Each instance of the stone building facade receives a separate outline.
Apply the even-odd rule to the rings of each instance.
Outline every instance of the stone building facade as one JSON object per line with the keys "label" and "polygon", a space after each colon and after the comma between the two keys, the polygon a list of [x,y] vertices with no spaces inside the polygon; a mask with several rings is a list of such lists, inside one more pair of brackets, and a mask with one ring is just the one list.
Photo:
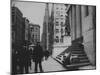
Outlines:
{"label": "stone building facade", "polygon": [[23,34],[25,26],[23,24],[23,15],[21,11],[16,7],[12,7],[11,10],[12,8],[11,14],[12,12],[12,26],[11,24],[12,28],[11,27],[12,31],[12,43],[13,47],[19,48],[22,47],[22,46],[24,42],[24,36],[23,38],[24,34]]}
{"label": "stone building facade", "polygon": [[83,44],[84,46],[84,50],[86,53],[88,57],[91,64],[96,65],[96,6],[81,5],[68,5],[68,7],[66,11],[69,17],[70,26],[71,28],[71,32],[72,44],[76,42],[79,42]]}
{"label": "stone building facade", "polygon": [[54,45],[57,46],[62,46],[60,45],[64,44],[65,34],[65,30],[66,24],[65,26],[66,15],[67,17],[65,10],[66,8],[64,4],[54,4]]}
{"label": "stone building facade", "polygon": [[30,41],[31,43],[36,45],[37,42],[40,42],[40,26],[36,24],[31,24],[33,23],[29,24],[30,26]]}
{"label": "stone building facade", "polygon": [[66,6],[63,4],[56,4],[55,2],[54,7],[54,38],[53,51],[53,57],[55,57],[61,53],[71,45],[71,36],[69,35],[67,35],[66,31],[66,27],[69,26],[68,23],[68,15],[66,13]]}
{"label": "stone building facade", "polygon": [[71,45],[71,37],[70,36],[66,36],[65,31],[66,33],[65,29],[67,25],[66,24],[66,18],[67,14],[66,16],[66,10],[65,12],[66,6],[64,4],[60,4],[52,3],[51,11],[50,12],[50,7],[48,3],[46,5],[44,18],[43,27],[42,39],[42,43],[44,50],[49,50],[52,55],[55,56],[62,52],[64,50],[70,45]]}
{"label": "stone building facade", "polygon": [[24,28],[23,35],[24,33],[23,39],[24,37],[24,44],[27,45],[25,44],[29,45],[31,43],[29,42],[30,38],[29,27],[29,20],[25,17],[23,17],[23,22]]}

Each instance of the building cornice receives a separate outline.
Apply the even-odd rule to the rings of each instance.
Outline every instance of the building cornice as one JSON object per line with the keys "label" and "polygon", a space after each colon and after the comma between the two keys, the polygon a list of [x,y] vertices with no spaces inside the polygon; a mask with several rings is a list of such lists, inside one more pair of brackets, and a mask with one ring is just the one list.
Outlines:
{"label": "building cornice", "polygon": [[66,13],[69,12],[70,7],[71,9],[71,4],[70,6],[69,4],[66,10]]}

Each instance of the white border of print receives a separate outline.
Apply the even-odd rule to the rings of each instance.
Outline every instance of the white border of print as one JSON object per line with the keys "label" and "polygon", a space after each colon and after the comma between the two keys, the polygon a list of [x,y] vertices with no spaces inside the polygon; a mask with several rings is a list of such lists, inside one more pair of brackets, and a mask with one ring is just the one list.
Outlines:
{"label": "white border of print", "polygon": [[[0,3],[0,10],[1,8],[0,15],[0,75],[10,75],[10,55],[11,57],[10,52],[10,0],[1,0]],[[99,18],[100,14],[100,4],[99,6],[100,1],[98,0],[22,0],[25,1],[33,1],[48,2],[63,3],[77,4],[88,5],[96,5],[97,12],[96,13],[97,17],[96,20],[97,18],[96,32],[97,32],[96,36],[97,44],[96,42],[97,48],[96,46],[97,60],[97,65],[96,70],[92,70],[78,71],[73,71],[61,72],[45,73],[40,73],[42,74],[37,73],[40,75],[65,75],[67,74],[72,75],[76,74],[78,75],[82,74],[80,75],[86,75],[84,74],[89,75],[96,75],[100,74],[100,67],[99,69],[100,65],[100,61],[99,57],[100,57],[99,43],[100,39],[99,40],[100,36],[100,28],[99,30],[100,26],[100,21],[99,23],[100,17]],[[37,74],[33,74],[36,75],[37,75]],[[29,75],[31,75],[30,73]]]}

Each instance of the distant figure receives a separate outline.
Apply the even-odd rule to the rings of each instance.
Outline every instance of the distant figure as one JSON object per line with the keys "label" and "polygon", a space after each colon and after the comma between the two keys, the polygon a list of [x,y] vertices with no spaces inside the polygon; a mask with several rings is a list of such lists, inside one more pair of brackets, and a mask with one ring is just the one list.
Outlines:
{"label": "distant figure", "polygon": [[71,27],[67,26],[65,28],[65,35],[70,36],[70,28]]}
{"label": "distant figure", "polygon": [[35,63],[35,73],[37,73],[38,65],[39,63],[40,72],[43,72],[42,65],[42,61],[44,54],[43,56],[43,51],[42,47],[41,47],[39,42],[38,42],[33,51],[33,60]]}
{"label": "distant figure", "polygon": [[24,53],[25,51],[24,56],[24,61],[25,69],[25,73],[29,73],[28,69],[29,63],[29,52],[27,46],[25,46],[25,48]]}
{"label": "distant figure", "polygon": [[45,60],[47,60],[49,56],[49,51],[46,50],[44,53],[45,57]]}

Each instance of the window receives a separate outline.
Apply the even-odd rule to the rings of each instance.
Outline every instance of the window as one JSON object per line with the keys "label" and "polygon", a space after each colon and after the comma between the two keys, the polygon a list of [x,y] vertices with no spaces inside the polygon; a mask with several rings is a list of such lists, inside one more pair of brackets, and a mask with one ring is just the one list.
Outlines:
{"label": "window", "polygon": [[56,29],[56,33],[59,33],[59,29]]}
{"label": "window", "polygon": [[57,26],[59,26],[58,22],[56,25]]}
{"label": "window", "polygon": [[56,18],[57,21],[59,18]]}
{"label": "window", "polygon": [[33,30],[33,28],[31,28],[31,33]]}
{"label": "window", "polygon": [[57,35],[56,37],[56,43],[60,42],[59,41],[59,37]]}
{"label": "window", "polygon": [[60,23],[56,21],[56,26],[60,25],[58,24]]}
{"label": "window", "polygon": [[61,32],[63,35],[63,29],[61,27]]}
{"label": "window", "polygon": [[60,16],[63,17],[63,15]]}
{"label": "window", "polygon": [[56,23],[59,23],[57,20]]}
{"label": "window", "polygon": [[61,26],[63,26],[63,22],[61,22]]}
{"label": "window", "polygon": [[60,42],[63,43],[63,36],[61,36]]}
{"label": "window", "polygon": [[59,38],[57,35],[56,38]]}
{"label": "window", "polygon": [[34,39],[34,34],[32,35],[33,37],[32,38]]}
{"label": "window", "polygon": [[59,23],[60,22],[56,21],[56,25],[59,25]]}
{"label": "window", "polygon": [[63,8],[60,9],[63,10]]}
{"label": "window", "polygon": [[56,14],[59,15],[60,15],[60,11],[56,11]]}
{"label": "window", "polygon": [[38,28],[36,26],[36,31],[38,31]]}

